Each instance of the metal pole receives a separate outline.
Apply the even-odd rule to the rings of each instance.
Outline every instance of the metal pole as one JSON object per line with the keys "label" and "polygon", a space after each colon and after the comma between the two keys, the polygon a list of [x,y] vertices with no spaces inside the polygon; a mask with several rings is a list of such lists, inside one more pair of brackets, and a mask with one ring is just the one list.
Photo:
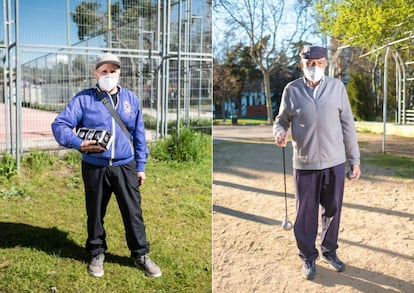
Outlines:
{"label": "metal pole", "polygon": [[[9,100],[8,102],[6,91],[7,93],[7,76],[8,72],[6,64],[7,58],[9,51],[8,52],[9,38],[8,30],[9,20],[8,9],[8,5],[10,5],[10,0],[8,1],[3,1],[3,25],[5,42],[5,46],[4,55],[2,59],[3,71],[3,97],[4,103],[5,135],[5,144],[6,152],[10,151],[8,148],[8,139],[10,135],[9,131],[10,129],[9,121],[10,119],[8,110],[9,104]],[[10,87],[10,81],[9,84]]]}
{"label": "metal pole", "polygon": [[112,19],[111,4],[111,0],[108,0],[107,3],[107,9],[108,13],[107,17],[108,25],[108,47],[111,48],[112,48]]}
{"label": "metal pole", "polygon": [[400,65],[398,61],[397,54],[398,54],[396,50],[393,50],[393,56],[395,64],[395,77],[396,97],[396,102],[395,117],[394,119],[396,124],[400,124],[401,122],[401,87],[400,89],[401,83],[401,70]]}
{"label": "metal pole", "polygon": [[[201,62],[199,62],[199,70],[200,68],[199,77],[199,97],[198,114],[198,118],[201,118],[201,106],[202,82],[202,71]],[[200,48],[199,52],[202,53],[203,47],[203,21],[202,17],[199,18],[200,22]]]}
{"label": "metal pole", "polygon": [[70,46],[70,0],[67,0],[66,3],[66,42],[67,46]]}
{"label": "metal pole", "polygon": [[[157,48],[160,52],[160,55],[158,59],[157,69],[156,74],[157,72],[157,97],[156,118],[157,122],[156,137],[157,141],[161,137],[163,137],[163,123],[162,110],[163,104],[162,102],[164,94],[163,95],[164,88],[163,83],[164,77],[164,62],[163,58],[165,53],[165,47],[167,31],[166,30],[166,20],[167,22],[166,11],[168,5],[167,1],[163,1],[162,3],[158,2],[159,9],[158,12],[158,29],[157,44]],[[161,12],[163,13],[162,17],[160,16]],[[161,19],[162,20],[162,27],[161,24]],[[160,8],[163,4],[162,9]]]}
{"label": "metal pole", "polygon": [[385,154],[386,134],[387,111],[387,93],[388,87],[387,89],[388,75],[388,57],[390,49],[389,45],[386,49],[384,65],[384,88],[383,107],[383,133],[382,150],[382,154]]}
{"label": "metal pole", "polygon": [[177,55],[178,53],[177,61],[178,65],[177,72],[177,102],[176,123],[176,131],[177,136],[179,135],[180,125],[180,110],[181,90],[181,44],[182,24],[182,16],[181,14],[182,0],[179,0],[178,23],[178,50]]}
{"label": "metal pole", "polygon": [[163,17],[162,21],[163,25],[162,43],[161,56],[160,61],[161,77],[160,99],[161,97],[160,106],[157,111],[160,111],[161,137],[166,137],[168,133],[168,121],[167,116],[168,110],[169,74],[169,62],[167,58],[169,56],[170,48],[169,50],[170,38],[170,18],[171,11],[170,7],[171,5],[170,1],[163,1]]}
{"label": "metal pole", "polygon": [[[156,109],[156,135],[155,139],[158,140],[160,137],[160,116],[159,112],[161,108],[161,104],[162,90],[161,86],[162,78],[160,74],[159,75],[163,60],[159,53],[155,60],[156,64],[156,70],[155,70],[157,82],[156,91],[156,99],[157,97],[156,104],[157,104]],[[165,33],[164,28],[164,23],[161,27],[161,19],[166,19],[163,17],[161,17],[161,11],[165,14],[165,0],[162,4],[158,0],[157,21],[157,25],[156,46],[156,50],[162,53],[165,50],[161,46],[161,44],[164,44],[164,38]],[[163,39],[161,42],[161,35]],[[163,5],[162,10],[161,5]]]}
{"label": "metal pole", "polygon": [[70,92],[70,95],[75,95],[74,90],[72,84],[72,53],[70,47],[71,47],[70,32],[70,0],[67,0],[66,3],[66,44],[69,48],[68,61],[68,88]]}
{"label": "metal pole", "polygon": [[12,55],[12,51],[15,44],[11,42],[13,41],[12,32],[12,25],[13,21],[12,18],[11,5],[11,1],[9,0],[7,2],[7,19],[8,33],[7,31],[8,39],[7,47],[8,49],[8,80],[9,84],[8,86],[9,94],[8,101],[9,119],[10,123],[9,127],[10,131],[9,134],[10,146],[10,150],[11,154],[15,154],[14,139],[14,126],[15,128],[13,117],[14,119],[13,103],[14,105],[13,98],[14,97],[13,90],[13,86],[14,80],[13,76]]}
{"label": "metal pole", "polygon": [[167,1],[167,5],[166,12],[164,20],[166,26],[164,48],[164,53],[163,58],[165,58],[163,64],[163,84],[164,82],[163,99],[162,113],[163,119],[163,137],[166,137],[168,134],[168,113],[169,109],[168,100],[169,99],[168,95],[169,91],[170,75],[169,76],[170,70],[170,62],[167,57],[170,56],[171,31],[171,6],[177,3],[171,3],[171,1]]}
{"label": "metal pole", "polygon": [[185,70],[184,79],[185,77],[184,88],[184,120],[185,126],[189,125],[189,113],[190,109],[191,89],[192,70],[189,65],[190,65],[188,58],[188,53],[191,52],[190,39],[191,32],[192,26],[192,8],[191,1],[186,1],[186,13],[185,30],[184,49],[186,56],[184,63]]}
{"label": "metal pole", "polygon": [[201,118],[201,102],[202,86],[202,73],[201,62],[199,62],[199,92],[198,97],[199,95],[198,100],[198,118]]}
{"label": "metal pole", "polygon": [[19,0],[15,0],[15,28],[16,56],[15,60],[16,72],[16,82],[15,86],[16,96],[16,162],[17,172],[19,172],[20,168],[21,153],[23,152],[22,143],[22,106],[21,91],[22,87],[21,76],[21,72],[19,40],[20,35],[19,16]]}
{"label": "metal pole", "polygon": [[400,54],[399,55],[398,51],[396,52],[397,62],[399,62],[402,76],[400,78],[400,93],[399,97],[400,97],[399,103],[400,111],[400,124],[405,124],[406,122],[406,71],[406,66],[403,61]]}

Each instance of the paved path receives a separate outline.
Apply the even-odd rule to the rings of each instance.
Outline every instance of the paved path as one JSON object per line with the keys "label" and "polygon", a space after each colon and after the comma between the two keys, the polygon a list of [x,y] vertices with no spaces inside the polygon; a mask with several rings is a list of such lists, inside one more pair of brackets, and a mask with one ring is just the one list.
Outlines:
{"label": "paved path", "polygon": [[213,138],[215,141],[222,140],[247,139],[251,138],[264,139],[273,139],[272,132],[272,126],[268,125],[261,125],[257,126],[213,126]]}
{"label": "paved path", "polygon": [[[58,146],[53,137],[51,130],[51,124],[57,114],[55,113],[22,107],[22,119],[21,124],[23,144],[23,149],[27,150],[31,148],[40,147],[57,148]],[[0,103],[0,152],[3,152],[5,149],[10,147],[10,125],[5,126],[6,117],[10,117],[9,109],[6,109],[4,104]],[[14,133],[16,127],[16,123],[14,119],[13,124]],[[15,112],[13,112],[11,117],[15,117]],[[15,136],[12,141],[16,141]],[[8,133],[5,132],[7,128]],[[17,110],[13,108],[13,111]]]}

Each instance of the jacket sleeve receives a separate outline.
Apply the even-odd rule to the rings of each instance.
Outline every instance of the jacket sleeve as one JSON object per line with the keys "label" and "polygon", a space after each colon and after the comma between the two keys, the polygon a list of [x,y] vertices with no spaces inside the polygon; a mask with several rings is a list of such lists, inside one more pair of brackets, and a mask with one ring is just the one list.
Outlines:
{"label": "jacket sleeve", "polygon": [[81,111],[79,99],[75,97],[75,98],[71,100],[65,108],[60,112],[52,123],[51,126],[54,137],[59,145],[69,148],[73,148],[79,150],[82,140],[75,134],[74,130],[77,126],[82,117],[82,111]]}
{"label": "jacket sleeve", "polygon": [[138,99],[136,96],[135,98],[137,102],[137,107],[138,111],[135,123],[135,128],[133,134],[133,142],[135,155],[136,165],[137,171],[145,172],[145,167],[149,154],[149,150],[147,146],[146,139],[144,123],[142,112],[141,108],[140,108]]}
{"label": "jacket sleeve", "polygon": [[288,95],[288,85],[284,90],[282,96],[278,114],[275,119],[273,127],[273,136],[276,136],[280,131],[286,132],[288,131],[290,124],[290,118],[288,106],[289,105],[287,101]]}

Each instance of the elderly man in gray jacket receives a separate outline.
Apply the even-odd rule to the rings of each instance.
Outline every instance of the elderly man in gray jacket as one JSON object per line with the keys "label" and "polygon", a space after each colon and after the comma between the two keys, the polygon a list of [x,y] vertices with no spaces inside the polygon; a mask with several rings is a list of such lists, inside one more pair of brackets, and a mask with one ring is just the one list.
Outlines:
{"label": "elderly man in gray jacket", "polygon": [[307,279],[313,279],[316,274],[315,261],[318,257],[319,253],[315,245],[318,230],[319,206],[321,206],[322,229],[321,234],[321,259],[332,266],[338,272],[345,270],[345,265],[339,259],[336,254],[344,188],[346,162],[350,167],[347,179],[356,180],[361,176],[360,163],[360,155],[353,116],[344,84],[340,80],[323,75],[327,64],[327,49],[317,46],[303,48],[300,54],[301,60],[301,67],[305,76],[289,83],[284,90],[279,111],[274,123],[273,132],[276,145],[280,147],[286,147],[288,138],[287,131],[291,128],[293,152],[293,164],[296,195],[296,219],[294,225],[294,232],[302,263],[302,276]]}

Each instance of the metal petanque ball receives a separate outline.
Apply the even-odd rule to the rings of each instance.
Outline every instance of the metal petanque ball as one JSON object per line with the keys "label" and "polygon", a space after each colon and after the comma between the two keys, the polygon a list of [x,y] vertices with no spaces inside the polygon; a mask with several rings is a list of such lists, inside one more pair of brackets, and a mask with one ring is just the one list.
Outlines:
{"label": "metal petanque ball", "polygon": [[290,220],[285,219],[285,220],[282,224],[283,229],[287,231],[291,230],[293,226],[292,222],[288,221]]}

